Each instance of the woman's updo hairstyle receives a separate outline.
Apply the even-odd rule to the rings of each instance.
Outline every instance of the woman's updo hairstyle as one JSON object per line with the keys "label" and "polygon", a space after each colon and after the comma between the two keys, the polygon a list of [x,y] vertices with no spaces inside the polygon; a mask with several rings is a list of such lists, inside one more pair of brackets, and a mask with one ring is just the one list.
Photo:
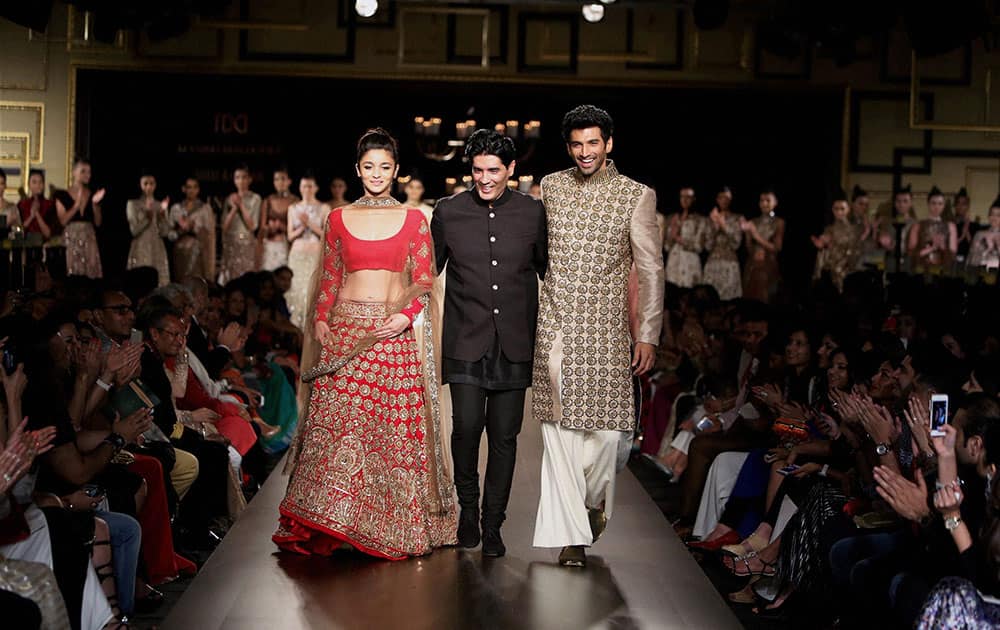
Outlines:
{"label": "woman's updo hairstyle", "polygon": [[373,128],[366,131],[360,138],[357,144],[357,164],[361,162],[363,156],[368,152],[374,150],[385,150],[391,154],[395,162],[399,163],[398,148],[398,144],[394,137],[387,131],[382,128]]}

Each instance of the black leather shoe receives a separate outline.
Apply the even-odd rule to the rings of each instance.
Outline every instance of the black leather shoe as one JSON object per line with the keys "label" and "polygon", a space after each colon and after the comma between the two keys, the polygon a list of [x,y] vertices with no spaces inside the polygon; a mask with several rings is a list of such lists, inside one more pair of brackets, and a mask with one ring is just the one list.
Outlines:
{"label": "black leather shoe", "polygon": [[482,552],[484,556],[491,557],[501,557],[505,555],[506,549],[501,536],[499,527],[484,526],[482,538]]}
{"label": "black leather shoe", "polygon": [[480,544],[481,536],[479,524],[479,517],[478,510],[469,510],[463,509],[461,512],[458,526],[457,537],[459,545],[466,548],[474,548]]}

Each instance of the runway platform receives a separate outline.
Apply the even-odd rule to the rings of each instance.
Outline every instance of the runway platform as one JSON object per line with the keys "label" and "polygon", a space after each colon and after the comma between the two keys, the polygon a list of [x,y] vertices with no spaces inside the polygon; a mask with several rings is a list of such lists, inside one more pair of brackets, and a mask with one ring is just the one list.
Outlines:
{"label": "runway platform", "polygon": [[166,618],[166,630],[406,629],[472,629],[579,630],[591,628],[707,629],[720,630],[742,627],[634,476],[627,470],[619,475],[615,510],[606,532],[589,553],[586,569],[567,569],[557,565],[558,550],[531,547],[538,496],[542,446],[539,426],[527,414],[520,437],[516,474],[503,535],[508,551],[504,558],[484,559],[479,550],[441,549],[427,557],[397,562],[370,559],[355,552],[328,558],[310,558],[278,552],[270,539],[278,519],[277,508],[288,482],[278,466]]}

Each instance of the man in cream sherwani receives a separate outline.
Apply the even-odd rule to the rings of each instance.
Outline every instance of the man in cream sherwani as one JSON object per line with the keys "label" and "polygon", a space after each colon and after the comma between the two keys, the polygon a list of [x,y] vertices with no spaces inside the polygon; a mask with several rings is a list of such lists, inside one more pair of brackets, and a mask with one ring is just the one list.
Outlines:
{"label": "man in cream sherwani", "polygon": [[[561,547],[560,563],[565,566],[586,566],[585,549],[599,537],[612,513],[618,449],[622,440],[631,438],[635,422],[632,376],[651,369],[661,331],[664,284],[664,272],[653,190],[620,174],[608,157],[613,145],[613,123],[606,111],[584,104],[565,114],[562,132],[575,167],[544,177],[541,187],[548,220],[549,269],[541,294],[532,384],[534,417],[541,421],[544,447],[541,478],[541,493],[533,545],[540,547]],[[636,270],[638,298],[636,339],[631,338],[628,317],[628,282],[633,262]]]}

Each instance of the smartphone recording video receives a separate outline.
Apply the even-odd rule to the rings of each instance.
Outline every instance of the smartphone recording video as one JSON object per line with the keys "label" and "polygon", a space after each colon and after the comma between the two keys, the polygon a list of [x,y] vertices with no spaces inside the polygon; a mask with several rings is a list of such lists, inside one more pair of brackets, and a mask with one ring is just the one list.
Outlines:
{"label": "smartphone recording video", "polygon": [[930,408],[931,436],[936,437],[943,437],[945,434],[943,430],[944,425],[948,423],[948,395],[944,394],[934,394],[931,398]]}

